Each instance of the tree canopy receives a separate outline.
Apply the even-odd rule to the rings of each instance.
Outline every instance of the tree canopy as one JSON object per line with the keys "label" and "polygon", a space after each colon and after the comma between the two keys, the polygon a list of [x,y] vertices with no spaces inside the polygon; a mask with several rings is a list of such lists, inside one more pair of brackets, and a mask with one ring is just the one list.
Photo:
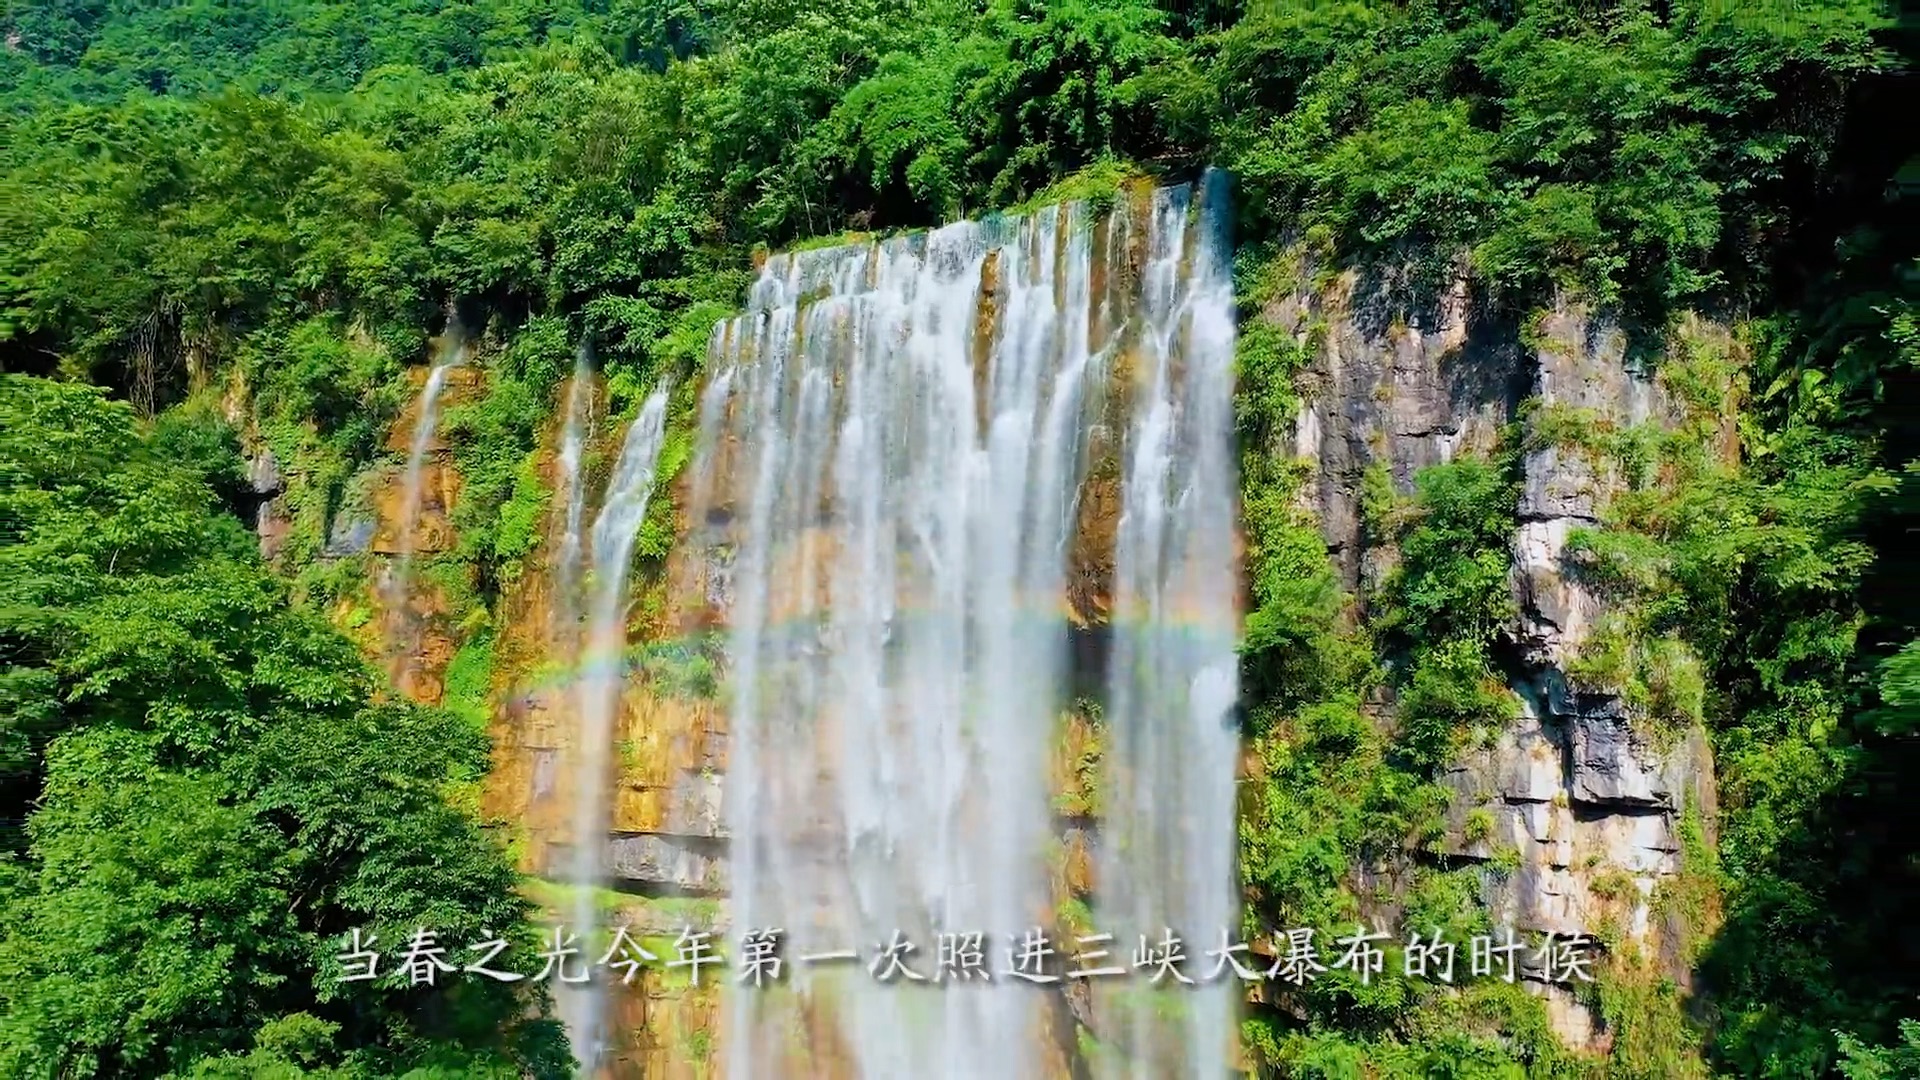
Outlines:
{"label": "tree canopy", "polygon": [[443,711],[373,702],[374,675],[350,644],[315,614],[290,605],[286,587],[261,565],[253,535],[222,507],[216,484],[232,481],[238,451],[216,420],[179,414],[143,433],[132,408],[92,386],[0,374],[0,737],[5,743],[5,845],[0,857],[0,1071],[16,1076],[196,1074],[249,1047],[258,1064],[336,1066],[340,1076],[395,1075],[411,1066],[533,1068],[556,1076],[552,1022],[520,1023],[521,999],[477,978],[435,989],[390,984],[376,995],[339,982],[341,941],[356,927],[397,945],[422,925],[466,941],[491,930],[533,941],[510,863],[447,791],[488,767],[484,742],[472,727]]}

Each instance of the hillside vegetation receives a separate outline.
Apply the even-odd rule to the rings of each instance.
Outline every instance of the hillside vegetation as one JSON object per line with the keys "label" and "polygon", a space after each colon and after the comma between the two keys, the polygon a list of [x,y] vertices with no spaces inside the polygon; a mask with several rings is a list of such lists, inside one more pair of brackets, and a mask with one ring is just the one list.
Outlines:
{"label": "hillside vegetation", "polygon": [[[1210,162],[1235,176],[1242,305],[1266,300],[1283,250],[1411,263],[1433,281],[1462,267],[1487,307],[1521,317],[1570,296],[1657,332],[1691,309],[1737,323],[1748,360],[1736,463],[1669,445],[1664,484],[1586,541],[1617,574],[1641,638],[1683,640],[1702,664],[1696,705],[1719,762],[1719,846],[1693,860],[1724,921],[1697,949],[1696,997],[1659,987],[1599,992],[1620,1038],[1605,1064],[1562,1053],[1524,994],[1448,999],[1395,982],[1321,987],[1246,1018],[1246,1041],[1269,1074],[1299,1076],[1920,1076],[1920,847],[1907,823],[1920,778],[1920,312],[1913,28],[1870,0],[1759,4],[1720,0],[978,0],[8,0],[0,25],[0,977],[0,1074],[39,1077],[565,1075],[556,1026],[498,985],[466,978],[430,995],[341,995],[333,956],[350,926],[530,935],[509,859],[469,808],[486,747],[454,712],[382,702],[374,672],[317,612],[344,587],[318,553],[347,477],[374,457],[449,306],[487,318],[506,338],[484,399],[446,418],[465,485],[454,560],[481,601],[517,572],[542,493],[525,465],[580,339],[594,341],[619,409],[634,405],[660,371],[698,367],[712,322],[740,304],[757,249],[1112,193],[1130,176],[1183,180]],[[1272,769],[1241,846],[1252,923],[1324,923],[1351,911],[1349,867],[1396,845],[1430,816],[1433,772],[1462,724],[1489,711],[1514,500],[1506,462],[1463,460],[1380,497],[1369,524],[1405,555],[1356,625],[1269,437],[1292,421],[1303,348],[1249,322],[1239,360],[1250,579],[1247,724]],[[264,566],[246,527],[242,461],[220,401],[237,385],[282,467],[304,478],[282,562]],[[1458,881],[1436,872],[1413,901],[1444,926],[1484,919]],[[1362,704],[1388,680],[1407,713],[1391,738],[1368,725]]]}

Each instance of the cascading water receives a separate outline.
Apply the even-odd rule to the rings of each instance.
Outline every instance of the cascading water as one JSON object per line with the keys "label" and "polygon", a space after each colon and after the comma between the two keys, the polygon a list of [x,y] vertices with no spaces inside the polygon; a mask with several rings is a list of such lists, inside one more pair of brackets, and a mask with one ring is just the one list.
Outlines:
{"label": "cascading water", "polygon": [[[1158,945],[1172,929],[1190,958],[1224,947],[1217,935],[1238,930],[1234,885],[1234,780],[1237,768],[1236,576],[1233,527],[1238,488],[1231,450],[1234,316],[1222,175],[1210,174],[1195,215],[1184,188],[1159,192],[1154,199],[1140,310],[1138,393],[1126,450],[1123,512],[1119,526],[1112,652],[1106,718],[1111,735],[1096,914],[1117,940]],[[1100,1073],[1137,1078],[1226,1076],[1233,998],[1239,985],[1231,979],[1167,988],[1185,996],[1176,1009],[1157,1009],[1138,997],[1107,996],[1115,1052],[1102,1058]]]}
{"label": "cascading water", "polygon": [[550,635],[564,649],[574,648],[579,630],[580,602],[578,591],[582,567],[586,490],[582,470],[588,418],[592,397],[590,348],[584,340],[577,350],[574,371],[566,394],[564,424],[559,452],[556,482],[556,508],[561,513],[558,542],[553,562],[554,597]]}
{"label": "cascading water", "polygon": [[[576,806],[569,880],[575,891],[575,909],[567,929],[585,939],[598,928],[597,889],[603,884],[615,720],[624,678],[628,574],[635,540],[654,490],[658,457],[663,444],[668,392],[664,383],[648,397],[630,428],[591,535],[594,580],[576,702],[580,719],[574,771]],[[605,991],[600,979],[563,988],[562,1009],[576,1056],[592,1067],[603,1052]]]}
{"label": "cascading water", "polygon": [[404,646],[412,637],[411,617],[408,611],[419,520],[423,496],[424,467],[437,429],[439,401],[451,371],[465,361],[469,345],[465,328],[451,319],[439,341],[436,359],[421,390],[402,483],[402,493],[397,538],[398,556],[396,565],[390,569],[387,588],[388,608],[399,618],[399,625],[389,633],[390,641],[403,644],[396,666],[395,678],[402,676],[413,653]]}
{"label": "cascading water", "polygon": [[[1124,964],[1135,926],[1176,926],[1192,943],[1233,924],[1234,636],[1231,288],[1216,225],[1223,208],[1210,184],[1200,228],[1190,228],[1188,189],[1156,191],[1144,222],[1126,205],[1098,224],[1080,203],[865,245],[772,256],[763,267],[745,313],[714,330],[695,489],[727,509],[718,546],[732,551],[728,800],[733,931],[782,930],[792,994],[742,989],[729,995],[726,1054],[733,1077],[1035,1075],[1049,997],[1009,977],[1014,941],[1032,927],[1054,928],[1049,763],[1071,688],[1065,592],[1098,568],[1074,564],[1088,483],[1117,483],[1123,510],[1114,546],[1117,647],[1112,674],[1114,791],[1109,817],[1126,854],[1107,859],[1097,905],[1117,920],[1114,949]],[[1231,1027],[1229,988],[1199,989],[1171,1031],[1126,1014],[1150,1007],[1113,996],[1106,1023],[1134,1030],[1152,1076],[1221,1076]],[[906,964],[931,977],[939,934],[980,934],[993,979],[987,986],[880,983],[865,967],[897,932],[916,945]],[[808,964],[805,955],[849,950],[858,962]]]}
{"label": "cascading water", "polygon": [[[694,461],[710,462],[716,452],[726,405],[731,394],[736,372],[735,366],[728,366],[710,379],[701,397],[698,427],[694,449]],[[689,517],[697,531],[697,543],[707,543],[711,537],[706,521],[714,499],[714,470],[710,467],[696,469]],[[731,322],[718,325],[708,350],[710,354],[726,354],[725,335]]]}

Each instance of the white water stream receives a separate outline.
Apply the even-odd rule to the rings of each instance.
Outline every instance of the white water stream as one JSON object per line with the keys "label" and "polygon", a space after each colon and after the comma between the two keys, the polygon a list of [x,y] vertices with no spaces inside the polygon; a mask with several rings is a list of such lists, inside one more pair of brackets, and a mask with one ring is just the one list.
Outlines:
{"label": "white water stream", "polygon": [[557,464],[555,510],[561,515],[558,546],[552,562],[554,589],[550,635],[563,652],[577,649],[581,601],[579,590],[583,562],[586,485],[582,470],[593,392],[590,347],[583,341],[577,350],[574,371],[565,396],[565,414]]}
{"label": "white water stream", "polygon": [[[1055,926],[1050,761],[1072,686],[1064,597],[1073,576],[1103,572],[1072,557],[1095,481],[1121,502],[1108,562],[1113,606],[1104,718],[1106,782],[1094,914],[1124,964],[1138,934],[1181,933],[1195,978],[1199,956],[1238,921],[1233,869],[1237,691],[1232,422],[1233,315],[1221,185],[1210,177],[1196,206],[1189,188],[1164,189],[1097,222],[1080,203],[869,244],[772,256],[754,285],[748,312],[715,328],[696,461],[696,502],[726,505],[732,562],[728,797],[733,931],[781,928],[794,993],[731,992],[724,1037],[731,1076],[1004,1077],[1036,1075],[1044,1034],[1060,1037],[1054,988],[1009,979],[1013,942],[1030,928]],[[1119,1076],[1224,1076],[1235,986],[1192,986],[1171,1011],[1130,991],[1100,995],[1102,1036],[1122,1052],[1094,1064]],[[981,933],[993,982],[940,989],[875,980],[864,968],[897,931],[916,945],[906,963],[931,977],[940,933]],[[808,965],[805,954],[855,949],[858,961]],[[802,1028],[816,1043],[800,1057],[790,1047]],[[1073,945],[1055,938],[1054,973]]]}
{"label": "white water stream", "polygon": [[470,344],[467,332],[457,320],[450,320],[439,340],[434,361],[420,393],[401,488],[400,519],[397,524],[397,559],[388,569],[386,593],[389,616],[389,647],[398,647],[392,673],[396,681],[404,678],[415,654],[411,641],[415,630],[410,604],[419,519],[423,503],[425,467],[438,425],[440,399],[450,372],[466,360]]}
{"label": "white water stream", "polygon": [[[629,570],[635,541],[655,487],[656,468],[665,433],[668,388],[663,384],[648,397],[630,428],[591,535],[594,578],[579,679],[576,685],[580,726],[576,745],[574,838],[569,879],[576,897],[568,931],[579,935],[583,952],[601,947],[597,893],[606,883],[605,839],[611,817],[611,781],[615,764],[614,733],[624,679]],[[605,1044],[606,984],[602,978],[561,988],[561,1006],[576,1056],[590,1063],[598,1060]]]}

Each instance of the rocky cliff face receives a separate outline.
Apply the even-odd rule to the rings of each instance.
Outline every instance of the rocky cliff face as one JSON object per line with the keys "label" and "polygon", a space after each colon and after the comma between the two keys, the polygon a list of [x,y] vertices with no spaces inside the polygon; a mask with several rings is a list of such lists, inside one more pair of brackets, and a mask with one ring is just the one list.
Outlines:
{"label": "rocky cliff face", "polygon": [[[1629,359],[1627,334],[1619,325],[1564,301],[1523,327],[1482,319],[1461,280],[1422,309],[1397,301],[1392,277],[1347,272],[1325,285],[1292,289],[1263,313],[1313,350],[1295,435],[1296,454],[1314,467],[1306,495],[1345,583],[1364,594],[1394,561],[1391,546],[1370,546],[1360,519],[1366,473],[1383,466],[1402,495],[1419,469],[1467,455],[1488,455],[1505,439],[1519,438],[1522,471],[1510,580],[1517,617],[1506,633],[1519,716],[1451,764],[1443,779],[1453,796],[1445,839],[1414,856],[1486,863],[1482,896],[1497,923],[1535,934],[1584,935],[1683,987],[1689,979],[1682,940],[1699,933],[1659,902],[1685,870],[1685,831],[1696,824],[1711,845],[1715,805],[1712,755],[1697,718],[1677,732],[1649,717],[1618,687],[1573,675],[1610,613],[1608,603],[1584,582],[1568,549],[1570,535],[1603,522],[1611,498],[1627,485],[1616,462],[1553,439],[1549,418],[1573,416],[1604,431],[1702,425],[1731,447],[1731,409],[1704,416],[1668,386],[1675,365]],[[1604,1051],[1610,1038],[1597,1016],[1566,988],[1537,981],[1558,1035],[1575,1048]],[[1732,348],[1726,329],[1690,318],[1657,351],[1671,358],[1697,343]]]}
{"label": "rocky cliff face", "polygon": [[[1310,349],[1292,452],[1312,467],[1305,492],[1344,585],[1363,598],[1393,564],[1395,551],[1369,537],[1361,511],[1369,474],[1382,470],[1404,494],[1418,469],[1519,444],[1522,456],[1510,579],[1516,617],[1506,634],[1517,717],[1451,763],[1442,780],[1453,794],[1445,836],[1408,856],[1485,865],[1483,900],[1498,922],[1532,933],[1587,934],[1654,977],[1686,983],[1685,927],[1660,898],[1686,875],[1691,828],[1710,845],[1715,811],[1712,761],[1699,725],[1653,724],[1636,696],[1582,674],[1581,659],[1607,627],[1609,603],[1581,577],[1568,540],[1606,518],[1611,499],[1628,484],[1619,462],[1552,436],[1554,418],[1576,413],[1592,426],[1704,430],[1730,447],[1730,417],[1673,388],[1669,367],[1633,361],[1623,329],[1572,304],[1559,304],[1526,327],[1484,318],[1461,281],[1425,305],[1407,305],[1393,275],[1350,272],[1317,281],[1303,264],[1298,284],[1259,312]],[[724,927],[728,838],[721,809],[728,761],[727,713],[699,666],[731,603],[730,550],[683,542],[730,519],[730,492],[721,489],[701,504],[683,473],[667,493],[676,511],[674,553],[636,578],[628,638],[664,650],[633,674],[622,704],[609,862],[618,891],[601,898],[609,917],[666,947],[683,926]],[[569,673],[556,667],[552,515],[545,538],[495,601],[491,707],[495,762],[482,809],[515,836],[522,864],[558,918],[570,909],[553,885],[573,844],[567,771],[577,720]],[[326,534],[326,557],[369,557],[374,568],[364,595],[341,603],[374,611],[358,632],[373,654],[399,660],[403,693],[437,702],[460,635],[431,576],[415,575],[404,599],[379,588],[402,550],[399,471],[387,466],[358,475]],[[671,982],[650,971],[619,997],[617,1026],[628,1038],[616,1075],[697,1076],[716,1065],[717,989]],[[1103,668],[1120,497],[1112,445],[1097,446],[1079,506],[1062,602],[1076,630],[1076,666],[1094,674]],[[1091,894],[1101,734],[1083,716],[1064,716],[1053,772],[1062,841],[1053,892],[1063,903]],[[411,548],[420,559],[452,549],[460,479],[442,440],[429,444]],[[263,549],[273,556],[288,532],[279,497],[300,482],[263,450],[251,462]],[[1535,983],[1563,1041],[1601,1051],[1611,1037],[1589,1007],[1560,987]],[[1086,996],[1066,996],[1050,1022],[1063,1048],[1097,1022]],[[1732,348],[1724,328],[1689,319],[1661,350],[1670,355],[1701,343]],[[449,381],[448,405],[485,391],[485,365],[476,362]],[[539,459],[547,490],[555,489],[560,417],[552,418]],[[589,456],[609,457],[624,433],[600,421]],[[388,449],[405,452],[415,418],[409,410],[394,423]],[[719,446],[717,472],[729,476],[741,447]],[[1056,1073],[1074,1069],[1066,1050]]]}

